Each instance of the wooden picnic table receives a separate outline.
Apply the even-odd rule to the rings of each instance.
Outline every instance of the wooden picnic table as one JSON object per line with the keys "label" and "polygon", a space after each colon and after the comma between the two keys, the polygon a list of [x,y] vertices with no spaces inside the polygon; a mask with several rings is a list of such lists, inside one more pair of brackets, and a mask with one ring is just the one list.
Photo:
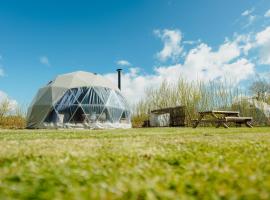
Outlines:
{"label": "wooden picnic table", "polygon": [[[217,128],[218,128],[221,126],[226,127],[224,128],[229,128],[229,126],[227,124],[227,122],[232,122],[236,124],[236,125],[240,125],[244,123],[246,126],[251,128],[252,127],[251,123],[252,119],[252,117],[240,117],[240,113],[237,111],[223,111],[213,110],[211,111],[207,111],[199,112],[199,118],[196,120],[194,120],[193,128],[196,128],[201,122],[214,123],[215,123]],[[207,116],[208,116],[208,119],[202,119]]]}

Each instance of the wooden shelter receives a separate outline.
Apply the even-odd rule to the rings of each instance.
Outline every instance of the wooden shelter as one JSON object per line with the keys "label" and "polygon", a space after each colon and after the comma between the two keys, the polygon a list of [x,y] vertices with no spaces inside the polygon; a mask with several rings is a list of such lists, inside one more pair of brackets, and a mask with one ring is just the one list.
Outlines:
{"label": "wooden shelter", "polygon": [[[185,126],[185,106],[178,106],[176,107],[171,107],[153,110],[150,113],[150,121],[149,125],[152,126],[162,126],[177,127]],[[163,120],[163,122],[161,123],[151,123],[151,119],[154,119],[152,118],[156,118],[156,120]]]}

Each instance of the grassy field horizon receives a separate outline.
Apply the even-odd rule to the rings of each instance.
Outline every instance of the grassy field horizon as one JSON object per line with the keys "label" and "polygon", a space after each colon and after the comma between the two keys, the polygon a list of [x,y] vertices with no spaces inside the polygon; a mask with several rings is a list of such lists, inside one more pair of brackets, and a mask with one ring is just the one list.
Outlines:
{"label": "grassy field horizon", "polygon": [[205,128],[159,128],[116,130],[0,130],[0,199],[195,199],[270,199],[270,127],[260,128],[231,128],[227,129]]}

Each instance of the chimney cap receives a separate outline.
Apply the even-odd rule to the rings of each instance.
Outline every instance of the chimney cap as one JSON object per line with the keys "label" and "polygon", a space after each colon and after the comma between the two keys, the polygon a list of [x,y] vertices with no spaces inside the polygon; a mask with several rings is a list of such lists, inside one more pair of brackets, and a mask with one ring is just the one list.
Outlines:
{"label": "chimney cap", "polygon": [[115,71],[123,71],[121,70],[123,69],[119,68]]}

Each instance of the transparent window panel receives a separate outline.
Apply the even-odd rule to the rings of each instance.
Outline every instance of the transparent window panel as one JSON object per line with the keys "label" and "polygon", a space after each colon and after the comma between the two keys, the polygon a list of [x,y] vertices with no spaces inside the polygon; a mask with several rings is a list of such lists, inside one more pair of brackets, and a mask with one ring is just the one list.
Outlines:
{"label": "transparent window panel", "polygon": [[123,123],[130,122],[131,115],[129,107],[126,101],[122,95],[117,91],[108,88],[98,87],[82,87],[80,88],[74,88],[67,91],[59,101],[55,104],[54,109],[46,118],[46,122],[52,122],[75,123],[89,123],[98,122]]}
{"label": "transparent window panel", "polygon": [[59,113],[64,110],[69,108],[71,105],[76,104],[77,104],[77,103],[76,99],[71,90],[68,90],[60,100],[56,103],[55,108]]}
{"label": "transparent window panel", "polygon": [[96,92],[101,99],[104,103],[105,105],[108,100],[110,95],[110,94],[112,90],[108,88],[100,87],[93,87]]}
{"label": "transparent window panel", "polygon": [[86,94],[84,98],[81,103],[81,104],[96,105],[103,105],[104,103],[101,98],[100,98],[96,92],[93,88],[90,88]]}
{"label": "transparent window panel", "polygon": [[112,90],[109,98],[106,104],[106,106],[118,108],[124,109],[125,107],[126,106],[122,105],[118,98],[118,97],[114,91],[113,92]]}
{"label": "transparent window panel", "polygon": [[115,91],[116,94],[119,100],[123,106],[127,109],[129,109],[129,106],[126,100],[126,99],[121,95],[122,94],[117,91]]}
{"label": "transparent window panel", "polygon": [[78,101],[77,100],[80,95],[80,91],[79,93],[80,89],[81,88],[72,88],[74,89],[70,89],[70,90],[74,97],[74,102],[73,100],[72,104],[78,104]]}
{"label": "transparent window panel", "polygon": [[73,95],[75,96],[78,103],[81,103],[85,97],[85,96],[89,90],[89,88],[85,87],[81,87],[83,88],[77,88],[79,89],[75,91],[77,92]]}
{"label": "transparent window panel", "polygon": [[98,120],[100,122],[108,122],[113,123],[113,120],[109,112],[107,107],[104,107],[104,109],[100,116]]}
{"label": "transparent window panel", "polygon": [[112,122],[116,123],[119,122],[121,117],[124,110],[123,110],[120,108],[111,107],[107,107],[107,109],[108,111]]}
{"label": "transparent window panel", "polygon": [[71,119],[75,112],[78,108],[78,105],[77,104],[63,105],[59,105],[61,104],[55,106],[56,113],[57,112],[59,117],[63,123],[68,123]]}
{"label": "transparent window panel", "polygon": [[107,118],[103,116],[101,116],[103,112],[104,108],[104,106],[102,105],[84,105],[86,104],[82,105],[81,106],[84,112],[85,118],[87,118],[89,122],[94,122],[98,120],[99,120],[100,117],[102,117],[102,120],[106,121]]}
{"label": "transparent window panel", "polygon": [[74,111],[71,117],[70,118],[69,122],[72,123],[84,123],[85,121],[84,113],[83,109],[79,106],[75,107],[74,106]]}
{"label": "transparent window panel", "polygon": [[123,115],[123,120],[125,118],[127,122],[130,122],[131,120],[131,112],[128,110],[126,110],[124,111],[122,117]]}
{"label": "transparent window panel", "polygon": [[120,123],[130,123],[131,121],[131,112],[127,110],[123,111],[123,112],[120,119]]}
{"label": "transparent window panel", "polygon": [[130,110],[126,111],[127,113],[127,115],[130,122],[131,120],[131,111]]}
{"label": "transparent window panel", "polygon": [[81,103],[85,97],[89,90],[89,88],[85,87],[80,87],[82,88],[77,88],[71,89],[72,92],[75,97],[75,100],[76,98],[77,103]]}

